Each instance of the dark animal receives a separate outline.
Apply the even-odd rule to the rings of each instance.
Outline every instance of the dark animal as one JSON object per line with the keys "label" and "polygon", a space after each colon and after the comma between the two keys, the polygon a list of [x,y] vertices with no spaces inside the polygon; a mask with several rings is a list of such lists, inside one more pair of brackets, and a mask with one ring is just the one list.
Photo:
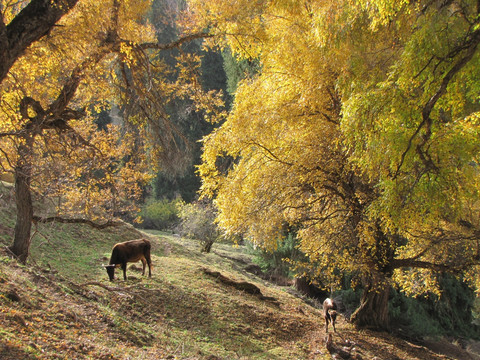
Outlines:
{"label": "dark animal", "polygon": [[129,262],[133,262],[142,261],[143,267],[142,275],[145,275],[146,264],[148,264],[149,270],[149,277],[151,277],[151,256],[150,258],[151,245],[150,241],[146,239],[137,239],[139,240],[134,240],[118,243],[113,247],[109,265],[105,265],[110,281],[113,281],[116,267],[121,267],[123,271],[124,280],[127,280],[126,271],[128,261]]}
{"label": "dark animal", "polygon": [[335,325],[337,314],[336,309],[337,311],[337,306],[333,299],[327,298],[323,303],[324,316],[326,327],[326,333],[328,333],[328,325],[330,321],[332,325],[333,326],[334,332],[336,332]]}

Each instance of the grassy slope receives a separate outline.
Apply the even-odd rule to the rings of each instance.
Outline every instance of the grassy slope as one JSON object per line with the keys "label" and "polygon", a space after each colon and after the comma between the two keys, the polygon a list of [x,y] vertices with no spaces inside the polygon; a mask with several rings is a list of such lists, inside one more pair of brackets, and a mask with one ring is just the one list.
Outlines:
{"label": "grassy slope", "polygon": [[[28,266],[22,266],[7,257],[4,251],[0,251],[0,359],[331,359],[324,345],[324,331],[321,313],[290,294],[286,290],[267,283],[243,271],[242,267],[248,259],[241,249],[225,245],[215,245],[213,254],[204,255],[199,253],[197,244],[161,233],[148,234],[154,243],[153,254],[153,278],[143,278],[137,269],[128,269],[129,280],[110,283],[101,265],[109,255],[112,245],[116,242],[143,236],[129,226],[101,231],[95,231],[85,226],[50,225],[39,227],[33,240],[31,260]],[[334,341],[339,347],[346,339],[354,342],[363,359],[445,359],[445,357],[385,334],[357,330],[340,318]],[[232,288],[204,273],[203,268],[215,270],[237,281],[245,280],[257,285],[264,295],[278,299],[277,304]],[[0,200],[0,243],[6,245],[11,241],[13,221],[9,195],[4,193]]]}

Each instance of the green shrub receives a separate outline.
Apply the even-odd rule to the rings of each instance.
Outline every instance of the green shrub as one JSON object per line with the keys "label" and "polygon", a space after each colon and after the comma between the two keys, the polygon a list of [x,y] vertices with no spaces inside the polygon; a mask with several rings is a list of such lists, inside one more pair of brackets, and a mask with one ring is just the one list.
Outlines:
{"label": "green shrub", "polygon": [[260,266],[263,272],[269,275],[283,276],[284,277],[291,278],[295,275],[290,260],[293,261],[303,260],[305,255],[297,248],[298,242],[296,236],[290,233],[285,238],[278,240],[276,251],[269,251],[258,247],[254,247],[251,243],[247,243],[248,249],[249,252],[254,255],[253,262],[259,266]]}
{"label": "green shrub", "polygon": [[344,289],[336,291],[332,296],[335,297],[339,296],[342,300],[343,305],[345,308],[346,314],[349,318],[353,312],[357,309],[360,304],[360,301],[362,293],[361,289],[357,289],[347,288],[349,289]]}
{"label": "green shrub", "polygon": [[139,226],[146,229],[155,229],[159,230],[172,229],[177,225],[179,220],[178,211],[178,204],[181,200],[166,200],[168,199],[158,200],[150,199],[142,208],[140,214],[143,221]]}
{"label": "green shrub", "polygon": [[473,306],[475,296],[473,290],[461,281],[450,275],[442,274],[438,276],[442,294],[440,297],[432,294],[415,298],[408,297],[397,291],[392,291],[392,296],[389,302],[389,307],[391,322],[395,329],[399,327],[407,331],[409,335],[418,337],[429,336],[439,336],[444,335],[457,337],[476,338],[480,337],[479,328],[473,324]]}
{"label": "green shrub", "polygon": [[414,338],[426,336],[439,336],[445,334],[437,319],[429,313],[424,303],[418,298],[407,297],[403,294],[393,290],[393,296],[389,302],[389,310],[391,326],[394,331],[401,331],[401,333],[405,333]]}

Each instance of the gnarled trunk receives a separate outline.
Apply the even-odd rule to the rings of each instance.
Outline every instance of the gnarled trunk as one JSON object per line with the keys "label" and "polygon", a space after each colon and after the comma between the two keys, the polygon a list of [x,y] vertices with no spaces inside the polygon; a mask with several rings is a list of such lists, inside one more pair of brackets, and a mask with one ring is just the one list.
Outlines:
{"label": "gnarled trunk", "polygon": [[31,237],[31,229],[33,217],[33,205],[31,195],[31,187],[30,189],[32,167],[31,164],[31,152],[33,139],[28,139],[29,144],[20,146],[19,151],[20,158],[15,170],[15,193],[17,216],[13,243],[8,249],[17,257],[20,262],[25,263],[28,257]]}
{"label": "gnarled trunk", "polygon": [[386,278],[379,281],[375,281],[370,280],[370,282],[365,288],[362,295],[359,308],[352,314],[351,320],[357,327],[365,327],[380,330],[389,330],[389,315],[388,302],[390,290],[390,286]]}

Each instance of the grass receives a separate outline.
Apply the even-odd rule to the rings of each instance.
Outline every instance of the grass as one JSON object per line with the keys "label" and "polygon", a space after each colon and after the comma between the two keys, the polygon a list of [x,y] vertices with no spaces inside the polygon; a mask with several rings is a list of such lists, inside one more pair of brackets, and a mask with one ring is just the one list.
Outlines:
{"label": "grass", "polygon": [[[332,359],[324,344],[325,336],[321,312],[303,302],[301,298],[290,294],[291,290],[268,283],[242,270],[250,259],[242,247],[235,247],[229,244],[215,244],[211,254],[201,254],[200,243],[157,231],[142,233],[127,225],[100,231],[81,225],[48,224],[37,228],[32,243],[30,260],[27,266],[22,266],[0,251],[0,359],[209,359]],[[356,344],[357,352],[364,359],[371,359],[376,356],[381,359],[446,359],[423,347],[410,344],[387,334],[356,330],[341,317],[334,338],[335,345],[341,346],[347,339]],[[154,268],[152,278],[142,277],[139,264],[128,269],[128,281],[118,280],[111,283],[101,265],[107,261],[114,243],[144,236],[151,238]],[[235,281],[248,281],[258,286],[264,296],[275,298],[276,302],[267,301],[229,286],[206,274],[204,268],[217,271]],[[13,215],[8,193],[0,196],[0,243],[7,245],[11,242]]]}

